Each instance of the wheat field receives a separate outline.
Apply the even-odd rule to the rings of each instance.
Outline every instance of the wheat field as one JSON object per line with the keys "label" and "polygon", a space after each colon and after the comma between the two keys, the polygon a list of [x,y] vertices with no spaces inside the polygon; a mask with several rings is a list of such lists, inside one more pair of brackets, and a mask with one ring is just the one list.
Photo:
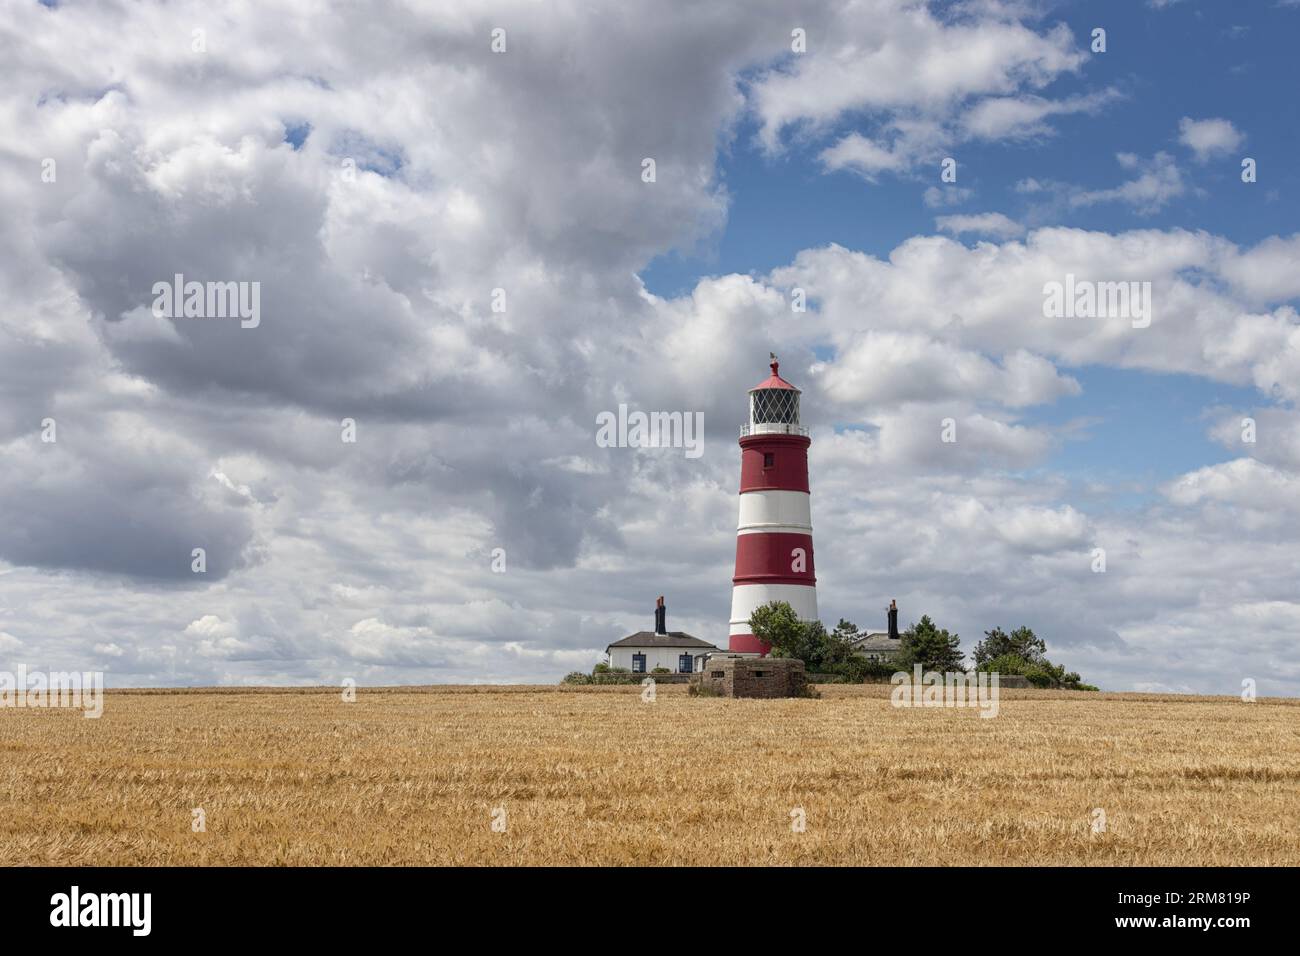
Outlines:
{"label": "wheat field", "polygon": [[347,703],[337,689],[279,690],[109,691],[98,721],[69,710],[0,709],[0,864],[136,865],[568,864],[1300,865],[1300,701],[1003,690],[999,717],[983,720],[975,710],[891,708],[887,686],[824,686],[822,699],[763,701],[689,697],[681,686],[661,686],[647,703],[639,687],[516,687],[363,688]]}

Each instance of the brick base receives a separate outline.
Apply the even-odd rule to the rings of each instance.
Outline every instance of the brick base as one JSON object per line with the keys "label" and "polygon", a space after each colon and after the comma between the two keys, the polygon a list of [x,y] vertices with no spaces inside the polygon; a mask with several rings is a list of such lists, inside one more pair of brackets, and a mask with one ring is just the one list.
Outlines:
{"label": "brick base", "polygon": [[691,677],[691,685],[710,690],[720,696],[742,698],[780,698],[805,696],[807,686],[804,663],[798,660],[778,658],[743,658],[714,656],[704,664],[700,672]]}

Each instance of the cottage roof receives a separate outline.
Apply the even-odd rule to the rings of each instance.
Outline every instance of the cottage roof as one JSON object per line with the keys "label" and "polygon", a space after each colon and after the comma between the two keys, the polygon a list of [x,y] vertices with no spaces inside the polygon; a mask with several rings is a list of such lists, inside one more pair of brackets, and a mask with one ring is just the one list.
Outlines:
{"label": "cottage roof", "polygon": [[658,633],[643,631],[631,635],[608,645],[606,650],[616,647],[626,648],[631,647],[642,648],[669,648],[673,647],[719,649],[714,645],[683,632]]}
{"label": "cottage roof", "polygon": [[901,641],[897,639],[891,639],[887,632],[872,632],[852,640],[853,649],[863,651],[899,651]]}

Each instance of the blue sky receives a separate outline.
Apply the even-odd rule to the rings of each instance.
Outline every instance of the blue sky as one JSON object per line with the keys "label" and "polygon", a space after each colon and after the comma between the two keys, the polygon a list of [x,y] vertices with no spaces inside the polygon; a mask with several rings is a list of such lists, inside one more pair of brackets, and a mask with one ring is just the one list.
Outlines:
{"label": "blue sky", "polygon": [[[1100,114],[1057,117],[1054,135],[1022,143],[966,143],[956,150],[960,186],[977,188],[980,198],[967,206],[1016,214],[1030,206],[1014,185],[1027,178],[1055,179],[1102,189],[1122,179],[1116,152],[1178,152],[1178,128],[1181,117],[1226,116],[1247,133],[1244,154],[1256,158],[1263,174],[1254,189],[1225,189],[1239,181],[1239,160],[1235,155],[1196,171],[1195,183],[1207,191],[1154,213],[1140,214],[1113,204],[1074,210],[1057,221],[1083,228],[1112,230],[1133,227],[1209,229],[1243,244],[1296,229],[1298,209],[1291,197],[1300,183],[1300,167],[1293,160],[1300,149],[1300,70],[1294,55],[1300,36],[1300,5],[1288,7],[1269,2],[1195,4],[1186,2],[1159,9],[1127,0],[1052,5],[1050,19],[1066,21],[1083,46],[1095,26],[1107,29],[1107,53],[1097,54],[1078,76],[1065,75],[1041,92],[1052,97],[1091,92],[1113,85],[1122,95]],[[720,156],[719,176],[731,199],[725,230],[691,256],[674,251],[656,260],[642,275],[651,291],[666,295],[687,291],[700,276],[734,272],[763,272],[789,261],[799,250],[832,242],[884,256],[904,237],[932,231],[935,212],[921,201],[927,184],[884,179],[872,185],[850,171],[824,173],[816,156],[835,134],[864,127],[860,118],[847,118],[817,139],[793,144],[782,157],[767,157],[755,139],[754,119],[741,122]]]}
{"label": "blue sky", "polygon": [[[1071,226],[1088,230],[1169,229],[1205,230],[1246,246],[1271,235],[1287,235],[1299,226],[1300,168],[1292,159],[1300,153],[1300,72],[1294,51],[1300,39],[1300,6],[1266,2],[1149,5],[1126,0],[1048,5],[1048,21],[1063,20],[1086,46],[1095,27],[1107,29],[1107,47],[1077,75],[1064,75],[1038,93],[1057,99],[1113,88],[1117,95],[1096,113],[1055,116],[1050,134],[1009,141],[966,142],[955,148],[959,187],[975,190],[971,199],[939,209],[923,201],[933,178],[882,176],[872,183],[851,170],[826,171],[817,157],[827,143],[849,132],[875,129],[872,115],[850,116],[791,145],[777,157],[762,150],[754,118],[743,118],[721,150],[718,174],[730,201],[725,227],[691,249],[659,256],[641,275],[649,290],[664,297],[685,294],[702,278],[730,273],[761,274],[790,262],[801,249],[835,243],[883,258],[906,237],[933,233],[937,214],[996,211],[1028,224]],[[1078,481],[1139,482],[1151,489],[1188,469],[1229,460],[1233,453],[1207,436],[1206,408],[1268,406],[1271,400],[1252,389],[1189,375],[1062,364],[1084,391],[1028,410],[1023,421],[1057,428],[1086,417],[1090,425],[1061,444],[1045,466],[1064,470]],[[1074,208],[1048,207],[1015,187],[1026,180],[1058,181],[1096,190],[1112,188],[1128,177],[1114,158],[1121,151],[1149,158],[1161,150],[1176,157],[1188,182],[1187,192],[1159,209],[1137,209],[1116,201]],[[1225,116],[1246,136],[1240,150],[1205,163],[1190,163],[1178,137],[1181,118]],[[1239,182],[1243,155],[1256,159],[1260,181],[1249,185]],[[1147,501],[1150,494],[1129,494],[1111,502],[1114,506]],[[818,357],[833,358],[834,348],[821,346]]]}

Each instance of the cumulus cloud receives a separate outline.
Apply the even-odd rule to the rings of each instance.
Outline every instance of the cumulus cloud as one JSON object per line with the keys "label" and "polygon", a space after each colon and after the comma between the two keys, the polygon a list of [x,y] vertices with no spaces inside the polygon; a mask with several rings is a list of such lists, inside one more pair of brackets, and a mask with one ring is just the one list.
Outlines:
{"label": "cumulus cloud", "polygon": [[1195,120],[1189,117],[1182,117],[1179,126],[1179,139],[1181,143],[1191,149],[1199,162],[1204,162],[1230,153],[1239,147],[1244,140],[1244,136],[1229,120],[1218,118]]}
{"label": "cumulus cloud", "polygon": [[1078,113],[1095,114],[1108,103],[1120,97],[1116,89],[1108,89],[1101,92],[1053,100],[1033,95],[988,98],[981,101],[964,114],[961,121],[964,130],[970,137],[978,139],[1021,139],[1049,134],[1052,128],[1043,121],[1050,117]]}
{"label": "cumulus cloud", "polygon": [[770,148],[778,147],[785,129],[797,125],[824,126],[849,111],[927,112],[980,95],[1006,94],[1026,87],[1037,88],[1080,68],[1087,58],[1063,23],[1040,32],[992,7],[972,8],[970,18],[941,19],[927,5],[903,0],[877,0],[867,5],[835,7],[809,42],[827,45],[820,56],[803,58],[764,73],[754,82],[755,105],[762,124],[761,140]]}
{"label": "cumulus cloud", "polygon": [[1160,210],[1175,198],[1183,195],[1187,188],[1181,172],[1171,155],[1162,151],[1148,159],[1126,152],[1117,154],[1116,159],[1121,168],[1137,175],[1118,186],[1099,190],[1076,190],[1069,199],[1074,206],[1086,206],[1111,202],[1122,202],[1143,213],[1153,213]]}
{"label": "cumulus cloud", "polygon": [[817,363],[809,370],[830,399],[841,404],[860,404],[868,408],[900,402],[957,398],[969,400],[988,399],[1013,408],[1050,402],[1061,395],[1078,393],[1078,383],[1059,375],[1052,363],[1022,350],[1009,354],[1000,365],[979,354],[924,335],[880,331],[862,334],[844,344],[833,363]]}
{"label": "cumulus cloud", "polygon": [[[791,265],[774,271],[772,281],[781,286],[804,288],[821,303],[818,316],[804,326],[838,344],[852,342],[860,316],[869,316],[873,329],[927,334],[993,355],[1021,349],[1072,366],[1097,363],[1156,371],[1178,371],[1300,398],[1291,372],[1298,352],[1296,311],[1286,303],[1300,293],[1294,269],[1276,276],[1268,266],[1291,254],[1295,241],[1273,238],[1245,248],[1206,233],[1181,230],[1135,230],[1116,234],[1051,226],[1033,230],[1021,241],[966,245],[944,237],[913,237],[881,259],[834,245],[801,253]],[[1082,319],[1046,318],[1043,311],[1044,284],[1068,277],[1101,282],[1151,282],[1154,316],[1150,328],[1136,329],[1121,315]]]}
{"label": "cumulus cloud", "polygon": [[[735,527],[736,428],[771,347],[806,393],[823,613],[870,625],[890,596],[977,639],[979,626],[1035,624],[1067,663],[1116,687],[1157,680],[1217,690],[1240,655],[1213,643],[1225,620],[1272,625],[1252,646],[1252,667],[1294,631],[1290,517],[1238,539],[1258,496],[1284,496],[1300,456],[1294,420],[1264,407],[1258,463],[1175,480],[1142,511],[1114,514],[1049,464],[1065,437],[1035,413],[1081,393],[1075,368],[1090,364],[1202,376],[1294,402],[1300,369],[1298,236],[1238,244],[1202,231],[1023,229],[997,215],[940,217],[940,229],[989,239],[970,246],[943,236],[900,237],[878,256],[834,245],[807,249],[768,274],[710,276],[681,296],[657,297],[637,277],[654,258],[716,237],[730,200],[717,157],[747,119],[773,153],[808,135],[825,168],[892,176],[963,136],[1009,136],[1102,102],[1047,91],[1087,59],[1065,26],[1031,21],[1007,4],[966,5],[942,17],[926,4],[882,2],[819,7],[806,22],[812,56],[790,58],[784,4],[723,4],[662,15],[660,4],[634,3],[615,21],[565,7],[442,5],[436,11],[278,4],[209,24],[207,53],[190,49],[195,10],[177,5],[18,7],[0,45],[13,81],[0,92],[0,293],[9,305],[0,316],[0,651],[54,667],[107,669],[110,684],[548,680],[594,662],[609,641],[647,626],[655,595],[668,594],[673,627],[724,641]],[[1042,286],[1065,277],[1153,282],[1154,323],[1043,318]],[[180,273],[189,279],[259,281],[262,324],[155,318],[151,287]],[[678,449],[596,448],[595,416],[618,406],[703,413],[704,455],[688,461]],[[1185,187],[1157,158],[1154,183],[1133,159],[1133,185],[1093,199],[1156,208]],[[932,209],[970,201],[973,187],[949,185],[922,195]],[[510,50],[492,55],[488,30],[504,23]],[[1111,572],[1091,572],[1092,548],[1106,547]],[[807,291],[809,312],[791,312],[791,287]],[[57,160],[57,179],[41,181],[43,159]],[[655,182],[641,180],[643,159],[656,159]]]}
{"label": "cumulus cloud", "polygon": [[[918,0],[874,0],[866,4],[834,5],[820,12],[809,29],[811,53],[784,60],[757,75],[750,96],[760,124],[759,141],[768,152],[779,153],[791,139],[836,137],[819,155],[826,171],[851,170],[874,182],[883,173],[917,178],[957,144],[975,139],[1022,139],[1050,134],[1048,117],[1098,110],[1118,95],[1113,89],[1052,100],[1035,93],[1061,77],[1077,73],[1089,58],[1064,23],[1041,27],[1028,22],[1022,7],[1000,3],[963,5],[949,17]],[[871,129],[839,133],[836,129],[846,118]]]}
{"label": "cumulus cloud", "polygon": [[894,171],[906,167],[909,159],[902,150],[891,146],[883,146],[855,132],[844,138],[821,153],[821,159],[827,170],[852,169],[873,180],[877,174],[884,171]]}

